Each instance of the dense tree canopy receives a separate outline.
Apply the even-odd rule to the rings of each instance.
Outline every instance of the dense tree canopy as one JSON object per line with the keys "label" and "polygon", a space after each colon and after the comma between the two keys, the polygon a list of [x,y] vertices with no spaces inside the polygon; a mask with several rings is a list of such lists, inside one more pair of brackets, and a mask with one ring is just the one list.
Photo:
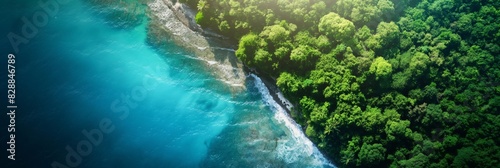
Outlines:
{"label": "dense tree canopy", "polygon": [[338,41],[342,41],[352,37],[354,33],[355,29],[354,24],[350,21],[346,19],[343,18],[337,14],[332,12],[326,15],[321,18],[318,26],[319,28],[319,32],[323,33],[328,37],[331,39]]}
{"label": "dense tree canopy", "polygon": [[304,127],[306,135],[328,156],[340,167],[498,167],[500,163],[500,57],[500,1],[492,0],[341,0],[332,1],[307,0],[186,0],[189,4],[198,6],[197,20],[202,26],[216,30],[225,35],[240,39],[236,56],[248,66],[257,68],[261,72],[277,79],[276,84],[295,105],[294,119]]}

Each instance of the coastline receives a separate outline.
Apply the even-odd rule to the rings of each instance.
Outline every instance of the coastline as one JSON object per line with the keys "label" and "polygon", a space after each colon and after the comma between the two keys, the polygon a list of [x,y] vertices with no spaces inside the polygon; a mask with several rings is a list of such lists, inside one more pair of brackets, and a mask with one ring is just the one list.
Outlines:
{"label": "coastline", "polygon": [[[203,60],[208,63],[209,68],[217,77],[221,77],[231,88],[231,91],[238,92],[245,90],[245,79],[251,74],[257,75],[269,91],[271,97],[290,117],[293,120],[292,116],[300,115],[300,112],[294,108],[294,104],[285,97],[276,84],[276,80],[271,76],[258,72],[255,68],[249,67],[238,60],[235,54],[235,50],[237,49],[238,41],[232,40],[228,37],[223,36],[209,30],[204,29],[194,21],[194,17],[196,13],[190,7],[183,3],[177,2],[173,2],[170,0],[156,0],[147,6],[151,8],[157,8],[151,10],[149,14],[152,19],[156,18],[156,22],[161,23],[158,28],[162,30],[173,39],[175,43],[187,49]],[[186,32],[190,39],[193,37],[200,43],[191,44],[184,36]],[[216,59],[216,54],[223,54],[228,58],[222,61]],[[226,73],[224,67],[232,66],[233,71],[233,75]],[[299,124],[296,124],[303,133],[305,134],[305,127]],[[318,150],[326,159],[331,161],[331,159],[320,150]],[[200,44],[212,48],[209,50],[199,47]],[[170,23],[161,17],[166,15],[168,16]],[[317,145],[313,143],[314,147]]]}
{"label": "coastline", "polygon": [[243,64],[237,59],[234,53],[236,47],[225,41],[218,36],[207,36],[214,33],[207,32],[194,22],[193,11],[184,4],[177,2],[173,2],[169,0],[156,0],[147,4],[149,8],[147,13],[151,21],[148,27],[148,40],[156,45],[161,46],[164,41],[172,41],[177,45],[183,47],[187,51],[194,54],[196,59],[203,61],[209,72],[221,81],[227,84],[232,93],[236,93],[245,90],[246,71],[244,72]]}
{"label": "coastline", "polygon": [[[153,10],[149,15],[154,19],[156,23],[161,23],[161,25],[156,25],[168,35],[173,38],[175,43],[186,48],[198,57],[207,62],[210,69],[214,71],[215,75],[223,80],[228,84],[233,87],[232,90],[241,91],[244,87],[245,77],[250,73],[257,75],[263,82],[269,91],[274,100],[290,115],[294,112],[293,105],[289,100],[285,98],[279,89],[276,84],[276,80],[267,75],[263,75],[256,70],[243,64],[236,57],[234,52],[237,48],[237,41],[233,40],[229,38],[215,33],[209,30],[203,29],[194,21],[195,11],[185,4],[168,0],[156,0],[148,6]],[[222,53],[228,59],[220,61],[216,58]],[[233,74],[227,74],[228,66],[232,67]],[[209,51],[204,46],[211,48]],[[188,43],[193,41],[196,43]],[[185,35],[189,36],[186,39]]]}
{"label": "coastline", "polygon": [[273,98],[282,108],[286,110],[286,112],[290,115],[292,115],[292,111],[294,113],[298,112],[292,107],[294,107],[293,103],[292,103],[285,97],[276,84],[276,80],[270,76],[268,75],[264,75],[256,70],[245,65],[245,70],[258,76],[262,81],[270,92],[270,94]]}
{"label": "coastline", "polygon": [[[245,78],[248,74],[252,73],[258,76],[266,86],[274,100],[290,115],[294,112],[293,105],[289,100],[284,97],[276,84],[276,80],[267,75],[263,75],[256,70],[243,64],[236,57],[234,52],[237,48],[237,42],[229,38],[201,28],[194,20],[195,11],[185,4],[168,0],[155,0],[154,2],[148,5],[152,10],[153,13],[148,14],[154,18],[155,22],[162,23],[160,28],[166,32],[169,36],[173,38],[175,43],[186,48],[197,56],[204,60],[211,66],[211,70],[215,70],[216,75],[226,81],[231,81],[230,86],[243,87]],[[227,66],[232,66],[235,76],[225,73],[220,74]],[[217,60],[217,54],[225,54],[228,61],[221,61]],[[209,51],[199,46],[201,45],[213,48]],[[187,39],[194,39],[195,43],[191,44],[192,40],[185,40]],[[218,51],[216,50],[221,50],[226,51],[226,53]],[[227,79],[234,76],[234,80]],[[189,36],[186,38],[182,36],[187,35]],[[170,21],[170,23],[165,23],[165,21]],[[242,88],[236,88],[236,90],[240,90]]]}

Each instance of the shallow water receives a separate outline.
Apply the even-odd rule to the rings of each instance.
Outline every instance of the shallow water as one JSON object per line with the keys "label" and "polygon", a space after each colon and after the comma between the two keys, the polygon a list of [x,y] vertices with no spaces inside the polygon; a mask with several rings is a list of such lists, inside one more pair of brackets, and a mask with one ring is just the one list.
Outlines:
{"label": "shallow water", "polygon": [[[326,167],[331,166],[303,134],[298,127],[272,99],[259,78],[253,75],[247,75],[245,91],[237,93],[231,92],[226,83],[220,81],[205,69],[204,62],[193,58],[194,56],[166,40],[161,50],[147,43],[147,18],[140,16],[140,22],[125,25],[122,18],[109,17],[112,9],[81,1],[73,0],[66,4],[59,4],[59,10],[53,17],[49,17],[46,25],[38,27],[38,33],[25,44],[19,44],[19,52],[15,53],[7,38],[1,39],[2,54],[16,53],[16,102],[18,106],[16,122],[16,161],[8,161],[7,167],[89,167],[93,168],[108,167],[302,167]],[[23,17],[30,19],[38,11],[43,11],[36,1],[8,2],[2,1],[3,25],[0,32],[6,35],[10,32],[22,35]],[[2,135],[2,141],[7,141],[7,137]],[[2,81],[8,80],[3,74]]]}

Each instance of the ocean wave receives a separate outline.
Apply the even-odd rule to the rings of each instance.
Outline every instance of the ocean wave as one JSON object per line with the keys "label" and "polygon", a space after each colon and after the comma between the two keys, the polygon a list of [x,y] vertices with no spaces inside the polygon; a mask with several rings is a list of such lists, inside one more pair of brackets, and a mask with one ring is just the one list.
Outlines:
{"label": "ocean wave", "polygon": [[276,150],[277,157],[284,160],[287,163],[293,163],[301,160],[305,157],[313,157],[312,166],[323,167],[335,167],[330,161],[325,158],[317,148],[305,135],[302,131],[300,127],[288,114],[285,109],[278,104],[272,97],[269,92],[267,88],[260,78],[253,74],[250,74],[250,77],[254,78],[255,82],[255,86],[259,91],[262,95],[263,102],[274,112],[274,118],[280,123],[281,123],[290,131],[292,139],[281,140],[280,139]]}

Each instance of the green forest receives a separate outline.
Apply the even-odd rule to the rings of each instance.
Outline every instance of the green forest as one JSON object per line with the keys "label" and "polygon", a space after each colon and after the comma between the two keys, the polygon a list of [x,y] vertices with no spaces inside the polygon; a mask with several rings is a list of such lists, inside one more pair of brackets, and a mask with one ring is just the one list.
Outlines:
{"label": "green forest", "polygon": [[246,66],[256,68],[260,73],[276,79],[276,84],[296,107],[290,115],[303,127],[306,134],[327,157],[340,167],[500,167],[500,162],[500,33],[500,1],[495,0],[271,0],[180,0],[197,9],[196,21],[204,27],[239,41],[236,55]]}

